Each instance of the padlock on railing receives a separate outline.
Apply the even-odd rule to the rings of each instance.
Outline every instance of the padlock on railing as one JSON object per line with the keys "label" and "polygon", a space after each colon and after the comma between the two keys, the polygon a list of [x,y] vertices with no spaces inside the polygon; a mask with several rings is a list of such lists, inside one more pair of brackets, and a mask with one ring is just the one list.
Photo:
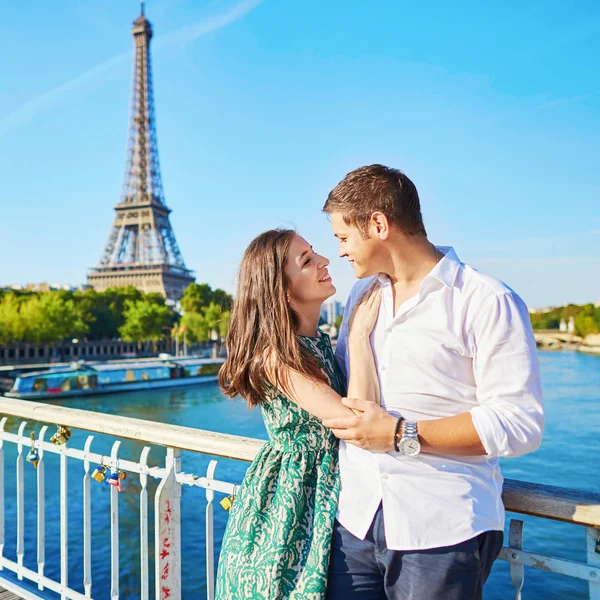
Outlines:
{"label": "padlock on railing", "polygon": [[93,472],[91,476],[94,480],[100,483],[104,481],[106,477],[107,467],[103,465],[98,465]]}
{"label": "padlock on railing", "polygon": [[37,470],[38,464],[40,459],[38,451],[35,447],[35,432],[31,432],[30,436],[31,442],[31,448],[26,457],[27,461],[32,463]]}
{"label": "padlock on railing", "polygon": [[230,495],[220,501],[220,505],[222,506],[224,510],[229,511],[231,508],[233,504],[235,497],[234,495]]}
{"label": "padlock on railing", "polygon": [[66,427],[58,425],[57,427],[57,431],[50,439],[51,442],[56,445],[62,445],[66,443],[72,434],[70,429]]}
{"label": "padlock on railing", "polygon": [[126,472],[119,470],[111,473],[107,479],[107,483],[117,488],[119,492],[122,492],[123,487],[121,482],[126,478]]}

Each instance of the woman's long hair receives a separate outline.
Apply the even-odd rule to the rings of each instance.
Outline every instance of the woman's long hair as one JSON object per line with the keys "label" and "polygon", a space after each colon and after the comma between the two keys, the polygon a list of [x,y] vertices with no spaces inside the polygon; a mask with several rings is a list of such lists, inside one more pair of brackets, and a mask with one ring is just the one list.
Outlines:
{"label": "woman's long hair", "polygon": [[282,372],[284,366],[322,382],[329,383],[317,360],[297,338],[299,318],[286,299],[287,280],[284,271],[291,241],[296,231],[284,229],[276,229],[264,232],[255,238],[246,249],[239,269],[237,289],[233,305],[229,330],[226,338],[227,358],[219,372],[219,384],[224,394],[230,397],[239,395],[247,400],[250,408],[269,398],[269,382],[286,395],[290,392],[289,382]]}

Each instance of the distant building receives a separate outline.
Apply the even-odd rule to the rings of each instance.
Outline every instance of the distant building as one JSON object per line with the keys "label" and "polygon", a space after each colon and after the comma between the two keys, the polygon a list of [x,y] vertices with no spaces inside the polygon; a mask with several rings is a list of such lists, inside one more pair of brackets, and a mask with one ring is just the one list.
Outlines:
{"label": "distant building", "polygon": [[344,306],[340,302],[330,299],[324,303],[321,309],[321,318],[329,325],[334,325],[338,316],[343,315],[344,310]]}
{"label": "distant building", "polygon": [[575,333],[575,318],[572,316],[570,316],[568,321],[567,330],[568,333],[573,334]]}
{"label": "distant building", "polygon": [[41,293],[58,290],[63,290],[72,292],[77,291],[83,291],[91,287],[88,285],[82,285],[74,286],[67,284],[42,282],[38,283],[18,284],[10,284],[4,287],[5,290],[9,290],[31,292]]}
{"label": "distant building", "polygon": [[530,314],[542,314],[550,312],[556,308],[558,308],[554,306],[549,306],[551,307],[542,307],[536,308],[528,307],[528,310]]}
{"label": "distant building", "polygon": [[560,320],[559,329],[560,332],[567,332],[567,323],[564,318]]}

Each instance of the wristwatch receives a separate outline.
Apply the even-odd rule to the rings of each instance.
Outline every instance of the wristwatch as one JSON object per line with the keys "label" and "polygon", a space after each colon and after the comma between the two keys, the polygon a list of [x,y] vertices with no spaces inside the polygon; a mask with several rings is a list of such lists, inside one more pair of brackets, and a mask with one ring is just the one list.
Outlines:
{"label": "wristwatch", "polygon": [[418,432],[417,423],[404,421],[404,429],[402,437],[398,445],[400,453],[406,456],[415,457],[419,455],[421,451],[421,445],[418,438]]}

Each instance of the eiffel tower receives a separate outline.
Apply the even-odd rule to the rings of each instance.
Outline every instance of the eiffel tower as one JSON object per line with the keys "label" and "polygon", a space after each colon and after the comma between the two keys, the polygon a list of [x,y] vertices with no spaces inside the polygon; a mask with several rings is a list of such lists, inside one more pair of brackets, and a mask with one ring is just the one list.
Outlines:
{"label": "eiffel tower", "polygon": [[152,28],[144,13],[144,5],[142,0],[140,16],[133,22],[134,60],[129,135],[124,178],[119,202],[114,208],[116,213],[113,225],[98,264],[90,270],[87,283],[100,292],[110,287],[121,287],[132,285],[145,292],[158,292],[167,298],[175,301],[180,298],[184,290],[195,279],[186,267],[169,220],[170,209],[166,206],[162,184],[159,162],[155,118],[150,53],[150,42],[152,35]]}

